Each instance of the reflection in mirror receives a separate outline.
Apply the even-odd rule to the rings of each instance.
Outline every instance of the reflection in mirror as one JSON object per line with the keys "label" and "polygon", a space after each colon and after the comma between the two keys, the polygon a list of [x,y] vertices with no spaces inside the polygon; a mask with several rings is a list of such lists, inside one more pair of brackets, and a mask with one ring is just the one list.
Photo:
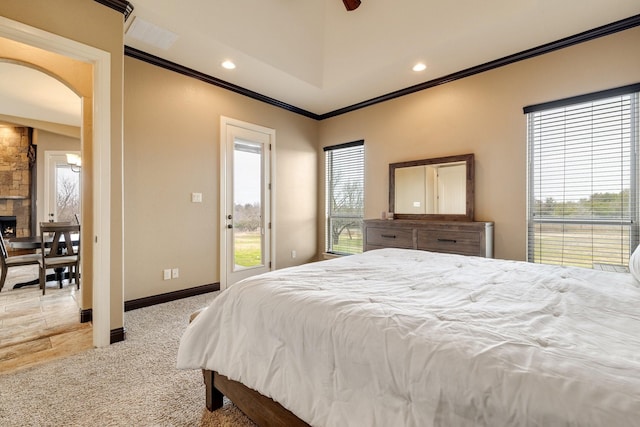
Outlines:
{"label": "reflection in mirror", "polygon": [[466,165],[463,161],[450,163],[409,167],[396,169],[395,176],[396,191],[395,196],[395,209],[396,213],[420,214],[465,214],[466,206]]}
{"label": "reflection in mirror", "polygon": [[473,220],[473,154],[445,157],[390,164],[390,191],[389,208],[396,218],[417,219]]}

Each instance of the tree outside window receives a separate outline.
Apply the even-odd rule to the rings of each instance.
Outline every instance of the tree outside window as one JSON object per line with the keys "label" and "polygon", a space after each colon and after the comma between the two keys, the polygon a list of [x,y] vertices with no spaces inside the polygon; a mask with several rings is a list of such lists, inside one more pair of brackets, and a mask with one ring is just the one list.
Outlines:
{"label": "tree outside window", "polygon": [[80,174],[72,171],[70,167],[61,165],[57,167],[56,180],[56,205],[57,221],[62,222],[75,222],[76,215],[80,216]]}
{"label": "tree outside window", "polygon": [[325,148],[326,172],[327,238],[326,252],[340,254],[352,254],[361,253],[363,249],[362,223],[364,212],[364,141],[349,143]]}

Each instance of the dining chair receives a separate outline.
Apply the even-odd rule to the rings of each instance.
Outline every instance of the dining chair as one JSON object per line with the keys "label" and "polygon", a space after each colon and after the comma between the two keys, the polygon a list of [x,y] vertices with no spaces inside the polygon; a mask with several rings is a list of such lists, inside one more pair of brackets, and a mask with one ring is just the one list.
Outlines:
{"label": "dining chair", "polygon": [[[40,285],[44,296],[46,285],[46,273],[47,269],[60,269],[69,268],[68,278],[70,284],[72,273],[78,289],[80,288],[80,225],[67,223],[43,222],[40,224],[41,246],[41,252],[39,261],[40,267],[40,273],[39,277]],[[59,286],[62,287],[61,281]]]}
{"label": "dining chair", "polygon": [[1,267],[0,290],[3,288],[8,273],[8,269],[11,267],[23,266],[35,264],[39,264],[40,254],[30,254],[13,256],[9,256],[4,239],[0,232],[0,251],[2,252],[0,258]]}

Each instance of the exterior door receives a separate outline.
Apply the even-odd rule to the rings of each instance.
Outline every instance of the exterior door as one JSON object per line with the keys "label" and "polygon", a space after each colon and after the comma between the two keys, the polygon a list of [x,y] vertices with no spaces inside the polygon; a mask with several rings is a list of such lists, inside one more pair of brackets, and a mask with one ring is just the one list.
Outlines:
{"label": "exterior door", "polygon": [[272,254],[273,236],[273,228],[271,210],[272,187],[271,172],[271,151],[275,142],[275,131],[273,130],[223,117],[221,124],[222,158],[221,177],[221,263],[221,288],[223,289],[244,278],[269,271],[273,265]]}
{"label": "exterior door", "polygon": [[66,152],[46,151],[45,156],[44,217],[42,221],[70,222],[75,223],[76,219],[80,217],[81,208],[80,187],[80,171],[78,166],[72,166],[68,164],[66,154],[68,153],[80,156],[80,152]]}

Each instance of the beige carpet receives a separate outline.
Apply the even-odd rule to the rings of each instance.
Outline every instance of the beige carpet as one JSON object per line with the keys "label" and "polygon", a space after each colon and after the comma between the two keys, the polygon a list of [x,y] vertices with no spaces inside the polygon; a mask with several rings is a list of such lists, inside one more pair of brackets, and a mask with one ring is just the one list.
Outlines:
{"label": "beige carpet", "polygon": [[211,413],[205,409],[204,387],[200,371],[182,371],[175,368],[177,350],[180,337],[187,325],[189,314],[209,303],[218,293],[212,293],[132,311],[125,313],[126,341],[105,348],[95,349],[74,356],[8,375],[0,375],[0,424],[4,426],[223,426],[243,427],[255,425],[227,400],[222,409]]}

